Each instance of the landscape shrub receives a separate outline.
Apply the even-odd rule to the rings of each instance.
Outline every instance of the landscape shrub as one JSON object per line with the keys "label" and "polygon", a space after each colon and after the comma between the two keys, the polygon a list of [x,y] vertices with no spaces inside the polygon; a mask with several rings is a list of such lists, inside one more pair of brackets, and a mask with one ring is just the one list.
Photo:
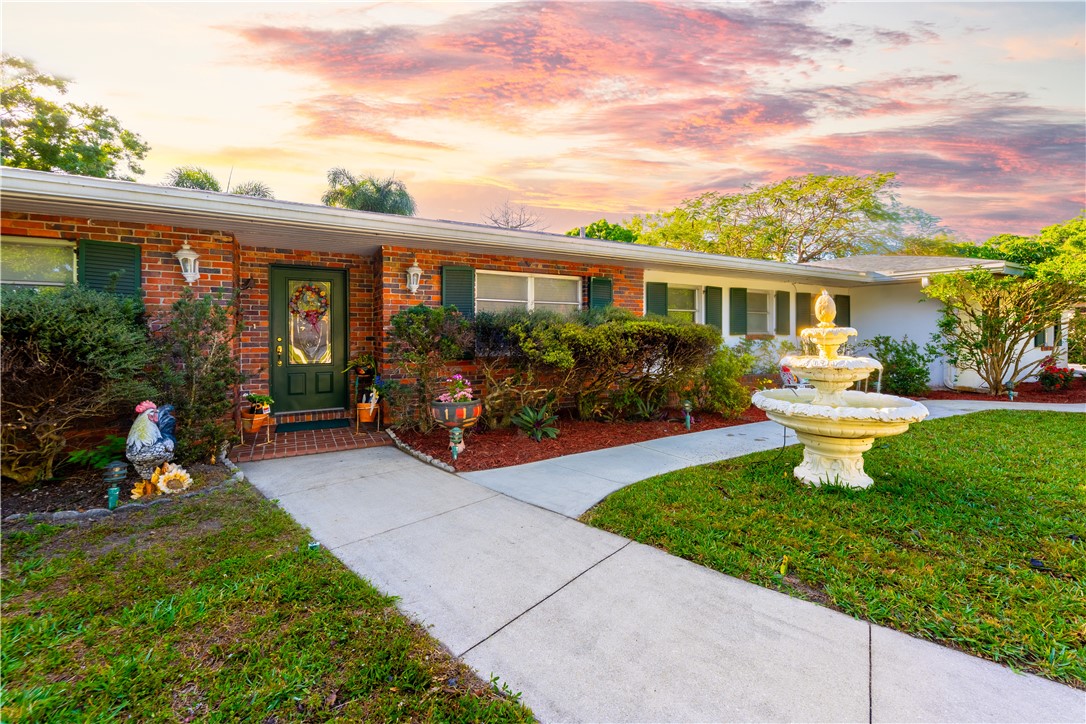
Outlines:
{"label": "landscape shrub", "polygon": [[742,376],[750,372],[752,361],[750,356],[725,346],[715,353],[711,361],[694,380],[693,400],[696,409],[720,414],[725,417],[736,418],[750,406],[751,393],[741,380]]}
{"label": "landscape shrub", "polygon": [[1042,363],[1038,376],[1038,380],[1044,392],[1053,392],[1061,389],[1065,390],[1070,388],[1073,382],[1074,372],[1071,368],[1059,367],[1053,357],[1049,356]]}
{"label": "landscape shrub", "polygon": [[389,336],[389,361],[400,381],[411,380],[412,394],[401,394],[397,420],[397,424],[427,432],[435,425],[428,410],[430,402],[436,398],[439,381],[450,374],[448,367],[451,362],[463,358],[471,342],[471,324],[455,309],[443,307],[428,307],[421,304],[401,311],[391,317]]}
{"label": "landscape shrub", "polygon": [[197,297],[190,288],[186,288],[164,319],[158,321],[159,328],[154,337],[158,353],[158,366],[155,381],[162,391],[164,400],[174,405],[176,422],[176,460],[184,464],[209,459],[220,454],[226,445],[237,440],[236,427],[231,415],[233,407],[233,388],[244,380],[234,354],[234,345],[239,333],[233,322],[233,306],[209,295]]}
{"label": "landscape shrub", "polygon": [[0,389],[4,401],[0,452],[2,476],[23,484],[52,476],[56,457],[62,453],[70,434],[129,410],[140,400],[153,396],[155,391],[144,373],[154,358],[143,319],[143,306],[139,300],[72,286],[58,291],[39,292],[32,289],[5,289],[0,292],[0,337],[3,347],[0,368]]}
{"label": "landscape shrub", "polygon": [[550,395],[567,406],[575,406],[581,419],[611,419],[625,413],[640,417],[651,413],[707,364],[720,342],[720,332],[711,327],[661,318],[643,319],[623,310],[611,308],[563,315],[541,312],[510,312],[476,315],[476,358],[487,381],[486,413],[488,425],[503,427],[522,406],[537,406]]}
{"label": "landscape shrub", "polygon": [[859,348],[869,353],[883,365],[881,392],[909,396],[921,396],[929,391],[929,365],[941,357],[938,350],[931,342],[921,349],[917,343],[912,341],[906,335],[900,342],[886,335],[879,335],[860,344]]}

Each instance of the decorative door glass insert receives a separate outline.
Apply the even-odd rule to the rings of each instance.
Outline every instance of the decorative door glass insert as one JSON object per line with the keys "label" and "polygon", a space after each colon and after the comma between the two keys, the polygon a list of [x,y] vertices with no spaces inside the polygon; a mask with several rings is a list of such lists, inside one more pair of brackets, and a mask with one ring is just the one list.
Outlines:
{"label": "decorative door glass insert", "polygon": [[290,364],[330,364],[332,360],[332,340],[331,336],[332,322],[329,301],[331,297],[331,282],[323,281],[290,281],[288,285],[290,322],[289,326],[290,346]]}

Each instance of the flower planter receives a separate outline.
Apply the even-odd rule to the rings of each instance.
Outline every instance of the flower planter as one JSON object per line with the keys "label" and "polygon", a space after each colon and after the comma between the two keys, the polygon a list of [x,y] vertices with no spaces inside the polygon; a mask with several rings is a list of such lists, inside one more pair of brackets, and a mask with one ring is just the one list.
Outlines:
{"label": "flower planter", "polygon": [[259,432],[262,427],[266,424],[270,416],[268,413],[255,413],[243,411],[241,414],[243,430],[246,433],[254,433]]}
{"label": "flower planter", "polygon": [[448,428],[459,427],[463,429],[474,425],[482,413],[482,400],[468,400],[456,402],[448,402],[432,401],[430,407],[431,415],[438,424]]}

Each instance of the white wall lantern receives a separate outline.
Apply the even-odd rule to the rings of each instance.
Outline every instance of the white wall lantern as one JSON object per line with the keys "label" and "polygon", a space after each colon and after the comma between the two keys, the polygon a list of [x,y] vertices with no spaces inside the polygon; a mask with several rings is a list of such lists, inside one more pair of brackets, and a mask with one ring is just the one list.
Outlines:
{"label": "white wall lantern", "polygon": [[923,276],[920,281],[921,285],[922,288],[926,288],[930,286],[930,280],[928,276]]}
{"label": "white wall lantern", "polygon": [[417,264],[417,258],[410,267],[406,269],[406,284],[409,292],[412,294],[416,293],[420,285],[421,280],[422,270]]}
{"label": "white wall lantern", "polygon": [[186,241],[180,250],[174,253],[181,266],[183,276],[188,284],[192,284],[199,280],[200,276],[199,267],[199,254],[192,249]]}

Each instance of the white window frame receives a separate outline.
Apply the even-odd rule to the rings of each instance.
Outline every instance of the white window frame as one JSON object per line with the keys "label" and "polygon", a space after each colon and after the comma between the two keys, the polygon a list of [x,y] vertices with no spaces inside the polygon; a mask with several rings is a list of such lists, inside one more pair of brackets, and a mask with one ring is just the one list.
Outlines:
{"label": "white window frame", "polygon": [[575,281],[578,285],[578,293],[576,310],[571,309],[570,311],[580,311],[583,307],[583,281],[581,277],[576,276],[549,274],[537,274],[475,269],[475,282],[474,297],[476,312],[479,312],[479,301],[514,303],[519,304],[524,300],[514,299],[482,298],[478,293],[478,281],[480,275],[495,275],[521,277],[527,279],[527,308],[530,312],[535,309],[535,297],[534,280],[540,278],[551,280],[558,279]]}
{"label": "white window frame", "polygon": [[[675,311],[686,312],[693,311],[694,315],[693,321],[696,323],[704,323],[703,308],[703,302],[704,288],[692,285],[672,284],[668,283],[668,298],[672,289],[692,290],[694,293],[694,306],[693,310],[675,308]],[[672,307],[670,305],[670,300],[669,298],[664,301],[667,305],[667,316],[671,316]]]}
{"label": "white window frame", "polygon": [[[60,282],[25,280],[0,280],[3,285],[15,287],[52,288],[62,288],[69,283],[75,283],[78,279],[78,255],[76,251],[76,245],[72,242],[56,239],[45,239],[33,237],[24,237],[8,235],[2,235],[0,239],[0,247],[5,243],[12,243],[45,247],[57,247],[68,248],[72,254],[72,273],[71,278],[65,282]],[[0,262],[2,262],[2,247],[0,249]]]}
{"label": "white window frame", "polygon": [[[747,334],[756,335],[775,335],[775,322],[776,290],[752,289],[747,288]],[[750,299],[752,294],[764,295],[766,299],[766,329],[763,331],[756,331],[751,328],[751,322]]]}

